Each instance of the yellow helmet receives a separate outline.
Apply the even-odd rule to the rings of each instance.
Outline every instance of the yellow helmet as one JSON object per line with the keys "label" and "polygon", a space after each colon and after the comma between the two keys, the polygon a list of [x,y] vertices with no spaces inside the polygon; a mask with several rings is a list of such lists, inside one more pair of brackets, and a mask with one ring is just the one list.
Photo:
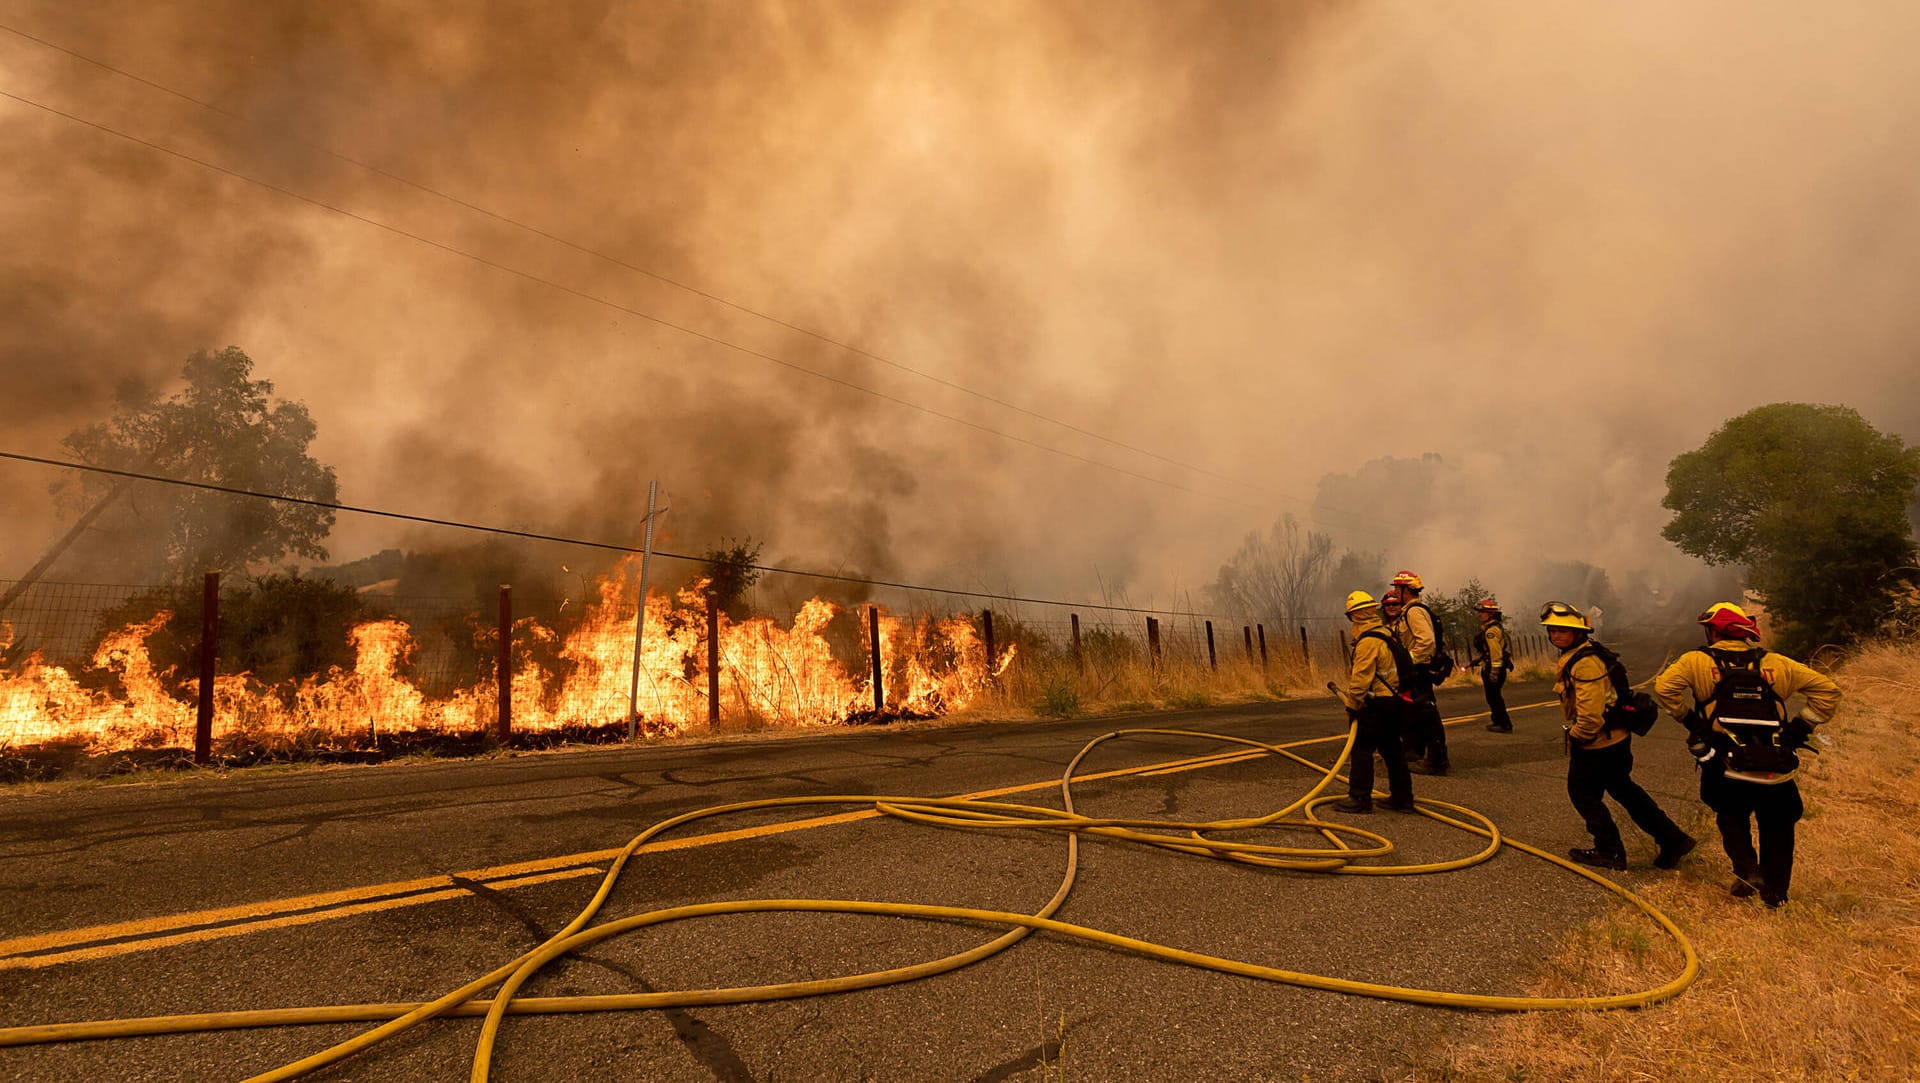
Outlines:
{"label": "yellow helmet", "polygon": [[1346,599],[1345,608],[1345,613],[1351,615],[1360,610],[1372,607],[1376,607],[1380,604],[1366,591],[1356,590],[1349,593]]}
{"label": "yellow helmet", "polygon": [[1728,610],[1743,620],[1751,622],[1751,618],[1740,605],[1730,602],[1716,602],[1708,607],[1699,614],[1697,622],[1704,625],[1711,623],[1716,615],[1723,610]]}
{"label": "yellow helmet", "polygon": [[1423,583],[1420,577],[1412,571],[1402,570],[1395,574],[1391,581],[1392,585],[1407,587],[1415,591],[1423,591]]}
{"label": "yellow helmet", "polygon": [[1592,627],[1584,614],[1577,608],[1562,602],[1550,601],[1543,606],[1540,615],[1540,625],[1550,628],[1567,628],[1591,633]]}

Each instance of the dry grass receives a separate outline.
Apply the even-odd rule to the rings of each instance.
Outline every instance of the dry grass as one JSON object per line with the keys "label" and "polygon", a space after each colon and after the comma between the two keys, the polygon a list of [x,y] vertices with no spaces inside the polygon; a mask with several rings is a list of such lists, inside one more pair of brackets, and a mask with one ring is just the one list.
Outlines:
{"label": "dry grass", "polygon": [[1272,659],[1266,668],[1235,657],[1221,657],[1217,668],[1210,668],[1204,660],[1169,659],[1154,667],[1142,657],[1091,658],[1077,671],[1069,657],[1024,658],[1005,671],[990,691],[954,717],[969,718],[1069,717],[1119,712],[1190,708],[1281,699],[1291,694],[1326,695],[1320,684],[1334,674],[1308,670],[1297,657]]}
{"label": "dry grass", "polygon": [[[1808,816],[1799,824],[1792,900],[1778,912],[1727,894],[1731,873],[1706,809],[1697,807],[1690,829],[1709,840],[1678,877],[1662,878],[1644,893],[1691,937],[1703,961],[1702,975],[1690,989],[1669,1002],[1633,1011],[1531,1014],[1490,1018],[1408,1074],[1419,1080],[1920,1080],[1920,739],[1913,704],[1920,691],[1920,645],[1872,648],[1848,661],[1837,675],[1847,694],[1839,717],[1822,731],[1832,742],[1800,772]],[[1624,905],[1569,935],[1532,992],[1548,995],[1624,991],[1655,985],[1679,968],[1679,954],[1651,924]]]}

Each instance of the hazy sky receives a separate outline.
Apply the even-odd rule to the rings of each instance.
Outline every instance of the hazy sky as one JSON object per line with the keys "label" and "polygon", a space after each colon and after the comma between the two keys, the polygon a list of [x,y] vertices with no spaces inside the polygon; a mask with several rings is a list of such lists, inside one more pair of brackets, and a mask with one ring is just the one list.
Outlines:
{"label": "hazy sky", "polygon": [[[59,437],[104,415],[125,379],[166,389],[190,351],[235,344],[320,426],[314,455],[338,469],[343,501],[421,514],[632,542],[650,476],[672,496],[663,545],[688,550],[751,533],[775,562],[968,587],[1164,604],[1203,585],[1242,536],[1288,511],[1309,519],[1318,480],[1382,457],[1443,456],[1452,511],[1424,524],[1400,523],[1391,504],[1322,512],[1336,539],[1405,527],[1388,559],[1447,588],[1472,573],[1497,588],[1543,560],[1589,560],[1616,573],[1678,564],[1659,534],[1665,465],[1737,412],[1781,399],[1841,403],[1916,441],[1920,274],[1920,7],[1912,4],[1376,4],[1097,2],[492,3],[454,14],[424,4],[1,0],[0,174],[0,449],[59,457]],[[0,461],[0,579],[18,576],[62,528],[45,494],[55,471]],[[348,159],[882,357],[925,377],[822,343],[344,160]],[[469,539],[343,515],[333,558]],[[92,128],[77,117],[357,215],[353,218]],[[226,116],[19,36],[33,36],[223,110]]]}

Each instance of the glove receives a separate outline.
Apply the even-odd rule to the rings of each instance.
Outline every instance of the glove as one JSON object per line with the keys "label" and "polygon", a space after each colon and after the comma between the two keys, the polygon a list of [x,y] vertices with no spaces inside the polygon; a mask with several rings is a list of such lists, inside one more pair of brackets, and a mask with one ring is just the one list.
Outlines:
{"label": "glove", "polygon": [[1801,717],[1797,716],[1787,722],[1783,731],[1783,747],[1790,751],[1810,747],[1810,740],[1814,726]]}
{"label": "glove", "polygon": [[1705,733],[1694,733],[1689,736],[1686,747],[1699,764],[1707,764],[1712,761],[1718,752]]}

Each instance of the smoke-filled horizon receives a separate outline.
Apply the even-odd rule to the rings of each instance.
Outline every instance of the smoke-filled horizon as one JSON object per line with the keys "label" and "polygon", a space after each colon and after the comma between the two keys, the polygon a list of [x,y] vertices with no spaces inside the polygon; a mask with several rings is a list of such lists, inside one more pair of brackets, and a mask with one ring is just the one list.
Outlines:
{"label": "smoke-filled horizon", "polygon": [[[1288,514],[1447,590],[1474,576],[1500,594],[1570,560],[1670,583],[1697,567],[1660,539],[1665,466],[1732,416],[1771,401],[1841,402],[1908,440],[1920,439],[1920,398],[1908,389],[1920,324],[1905,295],[1920,270],[1920,77],[1902,56],[1920,12],[1903,4],[1817,14],[1789,4],[1626,9],[1566,3],[1426,7],[1117,3],[497,4],[469,14],[376,4],[64,3],[0,2],[0,190],[4,447],[56,457],[62,435],[107,416],[124,383],[170,390],[190,352],[236,345],[319,425],[313,455],[337,470],[345,502],[543,532],[637,542],[648,478],[670,494],[661,545],[687,550],[751,535],[769,562],[974,589],[1167,605],[1202,589],[1245,536]],[[64,526],[46,492],[54,470],[0,463],[0,579],[20,575]],[[319,147],[937,378],[934,382],[722,305],[343,161]],[[333,561],[470,539],[343,514],[328,544]],[[46,111],[58,110],[359,216],[349,217]],[[1413,494],[1375,481],[1430,453],[1446,465]],[[235,120],[21,37],[38,37],[246,119]]]}

